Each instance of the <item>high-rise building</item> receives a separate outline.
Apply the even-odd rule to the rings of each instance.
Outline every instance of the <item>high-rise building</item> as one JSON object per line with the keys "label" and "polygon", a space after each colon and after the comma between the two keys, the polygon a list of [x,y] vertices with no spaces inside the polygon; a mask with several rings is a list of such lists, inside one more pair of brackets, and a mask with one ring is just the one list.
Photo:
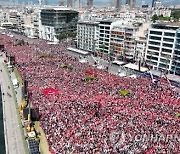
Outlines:
{"label": "high-rise building", "polygon": [[162,5],[161,1],[160,0],[156,0],[154,3],[154,8],[156,8],[156,9],[161,7]]}
{"label": "high-rise building", "polygon": [[89,8],[93,7],[93,0],[87,0],[87,7]]}
{"label": "high-rise building", "polygon": [[87,51],[89,51],[94,54],[95,50],[96,51],[98,44],[99,25],[99,22],[87,21],[79,21],[77,27],[77,47],[80,49]]}
{"label": "high-rise building", "polygon": [[135,8],[136,2],[136,0],[126,0],[126,4],[129,5],[130,8]]}
{"label": "high-rise building", "polygon": [[72,0],[67,0],[67,7],[71,7],[72,9],[73,4]]}
{"label": "high-rise building", "polygon": [[115,7],[116,9],[120,9],[121,5],[121,0],[115,0]]}
{"label": "high-rise building", "polygon": [[39,0],[39,5],[47,5],[47,0]]}
{"label": "high-rise building", "polygon": [[47,0],[42,0],[42,5],[47,5]]}
{"label": "high-rise building", "polygon": [[80,0],[75,0],[74,3],[74,8],[76,9],[80,8]]}
{"label": "high-rise building", "polygon": [[152,7],[154,7],[154,5],[156,1],[157,0],[152,0]]}
{"label": "high-rise building", "polygon": [[65,1],[63,0],[59,0],[59,6],[65,6]]}

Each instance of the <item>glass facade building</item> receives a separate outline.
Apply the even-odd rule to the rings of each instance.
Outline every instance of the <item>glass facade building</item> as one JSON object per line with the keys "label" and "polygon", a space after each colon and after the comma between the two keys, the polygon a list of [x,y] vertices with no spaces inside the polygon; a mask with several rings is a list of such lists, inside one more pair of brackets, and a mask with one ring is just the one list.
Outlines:
{"label": "glass facade building", "polygon": [[40,38],[48,40],[53,40],[54,38],[54,37],[59,40],[60,34],[65,33],[70,33],[68,32],[76,33],[77,29],[78,16],[78,12],[73,10],[71,10],[67,8],[63,8],[59,7],[61,8],[45,8],[41,10],[40,15],[40,27],[41,31]]}

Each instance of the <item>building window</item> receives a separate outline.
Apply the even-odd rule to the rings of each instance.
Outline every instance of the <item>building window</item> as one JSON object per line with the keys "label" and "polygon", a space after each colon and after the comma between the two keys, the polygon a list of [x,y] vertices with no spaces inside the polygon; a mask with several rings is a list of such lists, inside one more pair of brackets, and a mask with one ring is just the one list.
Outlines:
{"label": "building window", "polygon": [[174,39],[167,38],[163,38],[163,41],[170,42],[174,42]]}
{"label": "building window", "polygon": [[[159,52],[154,52],[153,51],[153,55],[159,56]],[[151,51],[147,51],[147,54],[150,55],[152,54],[152,52]]]}
{"label": "building window", "polygon": [[149,44],[153,45],[157,45],[160,46],[160,42],[149,41]]}
{"label": "building window", "polygon": [[148,46],[148,49],[159,51],[159,47]]}
{"label": "building window", "polygon": [[162,35],[162,32],[156,31],[150,31],[150,34],[158,35]]}
{"label": "building window", "polygon": [[148,56],[147,57],[148,59],[158,61],[158,57]]}
{"label": "building window", "polygon": [[159,66],[159,67],[164,68],[168,68],[170,66],[165,64],[160,63]]}
{"label": "building window", "polygon": [[150,36],[149,38],[153,40],[156,40],[161,41],[161,37]]}
{"label": "building window", "polygon": [[170,63],[170,60],[168,60],[160,58],[160,62],[165,63]]}
{"label": "building window", "polygon": [[173,33],[165,32],[164,35],[166,36],[175,37],[175,33]]}
{"label": "building window", "polygon": [[172,48],[174,46],[171,44],[163,43],[163,47],[167,47]]}
{"label": "building window", "polygon": [[171,53],[172,53],[172,50],[168,49],[162,48],[162,52]]}

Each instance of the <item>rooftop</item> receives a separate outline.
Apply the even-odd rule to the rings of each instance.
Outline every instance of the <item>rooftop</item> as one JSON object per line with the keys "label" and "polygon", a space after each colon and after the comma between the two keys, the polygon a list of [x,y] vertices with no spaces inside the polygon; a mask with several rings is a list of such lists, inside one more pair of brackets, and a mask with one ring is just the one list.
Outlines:
{"label": "rooftop", "polygon": [[49,6],[47,7],[41,8],[41,10],[49,10],[62,11],[60,10],[65,11],[69,11],[67,10],[71,11],[69,10],[73,11],[72,10],[71,8],[63,7],[58,6],[60,7],[56,7],[52,6],[54,7]]}
{"label": "rooftop", "polygon": [[89,21],[91,20],[87,21],[82,20],[78,21],[78,24],[85,24],[98,25],[100,23],[97,21]]}
{"label": "rooftop", "polygon": [[171,26],[179,26],[180,28],[180,22],[163,22],[159,23],[152,24],[154,25],[158,25]]}

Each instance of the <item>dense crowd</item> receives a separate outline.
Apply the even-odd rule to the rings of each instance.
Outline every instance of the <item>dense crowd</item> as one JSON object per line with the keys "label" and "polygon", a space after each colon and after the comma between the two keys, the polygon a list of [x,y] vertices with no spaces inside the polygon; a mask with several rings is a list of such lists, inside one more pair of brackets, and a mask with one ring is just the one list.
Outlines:
{"label": "dense crowd", "polygon": [[[34,107],[38,107],[40,111],[40,123],[45,133],[51,153],[71,153],[75,154],[84,153],[103,153],[107,154],[114,153],[161,153],[178,154],[180,151],[180,119],[176,116],[180,111],[180,96],[178,92],[173,90],[167,85],[154,86],[150,79],[140,77],[136,79],[121,77],[105,72],[87,64],[78,63],[78,59],[67,54],[66,49],[69,43],[60,43],[56,45],[48,45],[47,42],[40,40],[35,43],[13,46],[12,42],[18,41],[16,39],[5,35],[0,35],[0,40],[5,46],[5,50],[8,55],[15,56],[16,66],[21,75],[29,81],[28,87],[29,91],[32,95],[31,101]],[[96,74],[94,80],[88,82],[84,79],[88,70],[93,70]],[[59,93],[55,95],[44,95],[43,90],[49,87],[53,88]],[[120,91],[124,89],[128,89],[131,93],[127,96],[121,96]],[[72,67],[71,70],[60,67],[62,63]],[[50,55],[46,57],[41,55]]]}

